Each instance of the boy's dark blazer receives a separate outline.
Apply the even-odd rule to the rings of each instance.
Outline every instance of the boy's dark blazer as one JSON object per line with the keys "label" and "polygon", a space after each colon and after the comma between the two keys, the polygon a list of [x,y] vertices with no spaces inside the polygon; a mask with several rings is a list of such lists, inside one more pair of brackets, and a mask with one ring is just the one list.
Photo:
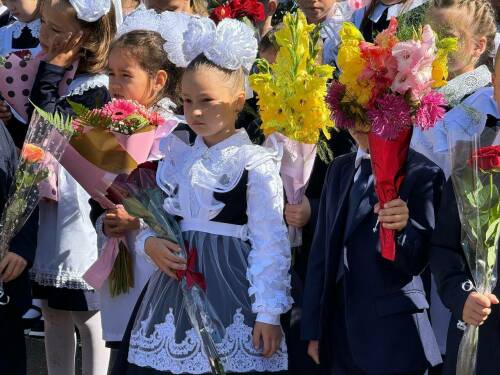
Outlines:
{"label": "boy's dark blazer", "polygon": [[[358,229],[351,231],[350,238],[344,238],[345,225],[350,191],[356,171],[355,166],[356,152],[336,159],[329,168],[320,203],[319,216],[309,262],[303,306],[302,329],[303,340],[320,340],[320,359],[323,368],[328,369],[332,358],[332,316],[335,308],[334,297],[340,261],[344,260],[343,249],[347,239],[353,245],[349,249],[349,270],[344,274],[346,319],[350,350],[356,366],[364,372],[385,374],[417,372],[440,363],[441,357],[426,311],[428,306],[420,274],[428,264],[429,242],[435,223],[435,209],[439,204],[444,178],[442,171],[422,155],[410,150],[406,168],[406,177],[400,189],[400,198],[407,202],[410,214],[408,226],[397,238],[396,261],[391,263],[380,256],[378,234],[371,243],[355,234],[365,225],[373,225],[375,218],[372,205],[360,206],[351,225]],[[352,288],[354,275],[357,279],[366,280],[366,287]],[[363,256],[352,256],[359,251]]]}

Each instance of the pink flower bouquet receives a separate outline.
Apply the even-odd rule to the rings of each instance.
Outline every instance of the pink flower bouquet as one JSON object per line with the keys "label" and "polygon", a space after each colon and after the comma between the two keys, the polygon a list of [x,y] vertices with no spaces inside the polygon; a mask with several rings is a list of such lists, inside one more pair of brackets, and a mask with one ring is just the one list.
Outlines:
{"label": "pink flower bouquet", "polygon": [[[166,136],[177,126],[178,122],[175,117],[165,118],[160,114],[149,110],[135,102],[126,100],[113,100],[100,109],[90,110],[76,103],[69,102],[76,115],[73,121],[73,126],[76,130],[59,162],[85,190],[105,209],[114,209],[121,203],[108,190],[118,176],[128,175],[153,155],[157,158],[160,154],[159,149],[160,140]],[[124,238],[111,238],[105,243],[99,258],[83,276],[87,283],[97,289],[101,288],[105,280],[110,276],[110,286],[112,295],[124,293],[133,285],[133,275],[122,268],[129,268],[128,253]]]}
{"label": "pink flower bouquet", "polygon": [[[404,167],[406,163],[413,126],[418,126],[425,130],[432,127],[444,117],[446,102],[444,95],[434,90],[447,82],[447,54],[455,49],[457,42],[455,38],[438,39],[429,25],[425,25],[418,30],[413,30],[413,40],[400,40],[398,36],[398,21],[392,17],[388,28],[377,35],[372,43],[366,42],[357,28],[352,23],[345,23],[340,33],[341,41],[338,57],[338,64],[341,71],[338,82],[333,82],[326,99],[331,108],[331,116],[337,128],[352,129],[368,133],[372,165],[376,182],[375,189],[381,206],[398,197],[398,190],[404,178]],[[380,227],[381,252],[384,259],[395,260],[395,231]]]}

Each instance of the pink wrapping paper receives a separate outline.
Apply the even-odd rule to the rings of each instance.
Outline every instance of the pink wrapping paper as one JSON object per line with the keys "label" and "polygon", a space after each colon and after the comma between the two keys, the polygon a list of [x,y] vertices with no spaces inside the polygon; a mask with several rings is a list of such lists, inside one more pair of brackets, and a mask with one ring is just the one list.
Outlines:
{"label": "pink wrapping paper", "polygon": [[[72,176],[80,183],[88,193],[106,209],[110,209],[120,207],[106,197],[106,192],[117,176],[117,174],[113,174],[102,170],[91,163],[84,158],[72,147],[68,146],[61,162]],[[138,164],[142,164],[152,157],[156,159],[160,152],[160,145],[161,139],[169,135],[177,125],[178,121],[168,121],[157,127],[154,131],[134,134],[127,136],[120,134],[115,134],[118,141],[134,159]],[[119,243],[122,242],[126,243],[124,238],[108,238],[103,247],[99,257],[89,269],[83,274],[83,279],[91,286],[96,289],[100,289],[112,271],[114,263],[119,253]]]}
{"label": "pink wrapping paper", "polygon": [[[313,168],[316,155],[316,144],[307,144],[294,141],[279,133],[274,133],[266,139],[265,145],[270,147],[274,141],[283,146],[283,155],[280,172],[288,204],[300,204],[304,196]],[[292,247],[297,247],[302,245],[302,229],[289,226],[289,239]]]}
{"label": "pink wrapping paper", "polygon": [[[43,58],[43,54],[39,54],[30,60],[26,61],[14,54],[10,54],[6,60],[5,66],[0,66],[0,82],[3,82],[0,86],[0,94],[5,100],[22,118],[27,124],[28,120],[28,115],[27,110],[29,102],[29,98],[38,70],[40,63]],[[66,95],[68,87],[75,75],[78,63],[74,63],[72,67],[67,71],[59,85],[59,95]]]}

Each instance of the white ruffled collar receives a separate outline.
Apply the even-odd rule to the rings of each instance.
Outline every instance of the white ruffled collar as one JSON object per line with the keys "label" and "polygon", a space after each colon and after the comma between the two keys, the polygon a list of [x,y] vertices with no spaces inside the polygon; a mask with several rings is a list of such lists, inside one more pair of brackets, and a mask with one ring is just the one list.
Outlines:
{"label": "white ruffled collar", "polygon": [[231,147],[246,145],[250,145],[252,143],[247,133],[244,129],[237,129],[235,133],[229,137],[218,143],[210,147],[206,145],[202,137],[198,136],[196,138],[193,147],[199,149],[203,150],[218,151]]}
{"label": "white ruffled collar", "polygon": [[77,95],[81,95],[87,91],[94,88],[99,87],[109,87],[109,77],[104,74],[90,75],[92,74],[83,74],[75,77],[73,81],[70,84],[67,91],[66,97]]}
{"label": "white ruffled collar", "polygon": [[13,38],[17,39],[20,38],[22,33],[23,29],[27,27],[30,31],[33,37],[38,39],[40,34],[40,31],[41,23],[40,19],[36,19],[28,23],[17,21],[11,24],[12,34]]}
{"label": "white ruffled collar", "polygon": [[482,65],[470,72],[465,73],[458,76],[449,81],[448,84],[439,90],[444,94],[448,102],[449,106],[454,107],[462,101],[464,97],[471,94],[480,88],[488,86],[492,83],[491,74],[489,70],[485,65]]}

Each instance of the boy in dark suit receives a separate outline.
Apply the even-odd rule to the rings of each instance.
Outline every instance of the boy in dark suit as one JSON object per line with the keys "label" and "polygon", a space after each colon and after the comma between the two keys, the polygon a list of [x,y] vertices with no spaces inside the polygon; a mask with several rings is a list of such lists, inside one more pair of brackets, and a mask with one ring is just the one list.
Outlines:
{"label": "boy in dark suit", "polygon": [[[346,375],[367,374],[424,374],[427,369],[440,363],[441,357],[427,315],[428,306],[420,274],[428,262],[429,241],[435,223],[435,211],[444,180],[441,170],[422,155],[410,150],[406,166],[406,177],[400,189],[400,198],[387,203],[382,210],[377,203],[370,159],[367,133],[351,132],[359,147],[357,152],[337,158],[329,168],[320,203],[318,221],[310,255],[303,306],[302,333],[304,339],[309,340],[309,355],[320,364],[324,374]],[[396,260],[392,262],[381,258],[377,221],[385,227],[398,231],[396,238]]]}
{"label": "boy in dark suit", "polygon": [[[461,242],[461,235],[462,229],[453,185],[451,178],[446,184],[443,195],[442,204],[432,241],[431,254],[431,269],[436,279],[439,294],[444,304],[452,311],[452,317],[448,331],[447,344],[447,351],[442,375],[455,375],[460,342],[465,328],[463,323],[480,326],[476,370],[477,375],[496,375],[500,373],[500,365],[498,361],[500,354],[500,309],[499,305],[500,285],[498,281],[492,293],[480,294],[473,290],[471,282],[473,279],[467,263]],[[500,53],[496,53],[495,70],[493,75],[494,97],[498,108],[500,108]],[[486,127],[495,131],[497,136],[495,146],[500,140],[500,133],[499,120],[489,116]],[[497,259],[499,257],[497,244]]]}
{"label": "boy in dark suit", "polygon": [[[38,216],[36,211],[31,216],[22,229],[10,243],[9,251],[0,263],[0,279],[4,284],[5,293],[9,299],[8,304],[5,295],[0,301],[0,330],[1,334],[0,345],[0,374],[17,375],[26,375],[26,355],[22,317],[31,305],[31,296],[28,270],[33,262],[36,248]],[[0,120],[0,217],[5,206],[17,163],[17,155],[15,146],[4,124]]]}

